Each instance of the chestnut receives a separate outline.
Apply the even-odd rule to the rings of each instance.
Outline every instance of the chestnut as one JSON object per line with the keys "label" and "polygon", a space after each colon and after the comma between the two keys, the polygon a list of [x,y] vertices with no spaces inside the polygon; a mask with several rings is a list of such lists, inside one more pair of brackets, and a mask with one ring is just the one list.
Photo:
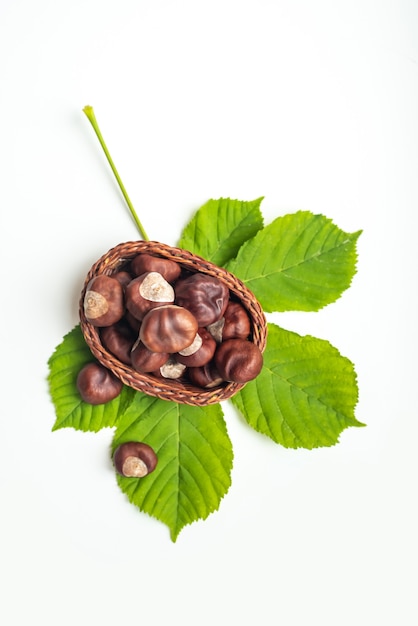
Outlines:
{"label": "chestnut", "polygon": [[224,380],[231,382],[244,383],[254,379],[261,371],[263,364],[263,357],[261,352],[257,345],[245,339],[229,339],[219,344],[214,356],[214,363],[218,371]]}
{"label": "chestnut", "polygon": [[216,346],[216,341],[209,332],[209,331],[204,328],[199,328],[195,338],[191,345],[176,354],[177,361],[189,367],[196,367],[203,366],[211,360],[215,352]]}
{"label": "chestnut", "polygon": [[129,311],[125,311],[124,319],[128,324],[131,329],[138,335],[141,324],[141,323],[142,322],[132,315]]}
{"label": "chestnut", "polygon": [[134,369],[142,373],[148,373],[153,372],[158,369],[166,363],[170,356],[168,353],[151,351],[138,339],[134,345],[130,354],[130,361]]}
{"label": "chestnut", "polygon": [[121,475],[127,477],[132,477],[141,478],[152,472],[156,468],[158,461],[157,455],[151,446],[143,442],[126,442],[117,447],[113,455],[113,460],[116,471]]}
{"label": "chestnut", "polygon": [[155,307],[174,302],[174,292],[173,288],[159,272],[147,272],[133,279],[125,288],[125,295],[126,307],[131,314],[140,321],[148,311]]}
{"label": "chestnut", "polygon": [[174,282],[180,276],[181,268],[175,261],[154,256],[146,253],[142,253],[137,255],[131,262],[131,271],[137,276],[141,275],[148,272],[158,272],[170,283]]}
{"label": "chestnut", "polygon": [[91,279],[87,285],[83,304],[86,318],[93,326],[109,326],[119,321],[122,317],[124,313],[124,299],[123,288],[121,284],[117,279],[107,275],[98,275]]}
{"label": "chestnut", "polygon": [[131,351],[136,339],[136,335],[134,331],[124,319],[119,322],[111,326],[101,328],[100,335],[103,346],[123,363],[130,365],[131,363]]}
{"label": "chestnut", "polygon": [[218,386],[224,382],[221,376],[212,361],[203,366],[199,367],[190,367],[187,371],[188,377],[191,383],[196,386],[206,389],[210,389]]}
{"label": "chestnut", "polygon": [[229,298],[229,289],[222,281],[213,276],[204,274],[200,272],[196,272],[188,277],[179,280],[176,284],[176,296],[175,303],[187,309],[194,315],[198,322],[199,327],[205,327],[219,320],[223,315],[228,304]]}
{"label": "chestnut", "polygon": [[153,373],[158,377],[176,380],[182,377],[186,369],[186,365],[183,364],[176,360],[176,358],[172,355],[166,362],[166,363],[161,366],[158,371]]}
{"label": "chestnut", "polygon": [[81,368],[77,376],[76,385],[82,400],[87,403],[94,405],[104,404],[116,398],[121,392],[124,384],[109,370],[102,365],[96,362],[90,362]]}
{"label": "chestnut", "polygon": [[121,283],[122,287],[126,287],[133,278],[133,277],[128,271],[124,270],[120,270],[113,274],[112,273],[112,277],[115,278]]}
{"label": "chestnut", "polygon": [[158,352],[175,353],[181,351],[192,343],[197,332],[198,326],[197,321],[190,311],[182,307],[175,305],[164,305],[149,311],[145,316],[140,327],[139,336],[141,340],[147,348],[153,352]]}
{"label": "chestnut", "polygon": [[234,301],[230,301],[222,318],[213,324],[208,326],[208,330],[217,342],[219,343],[231,338],[238,338],[247,339],[250,334],[251,328],[250,319],[248,314],[244,307],[238,302]]}

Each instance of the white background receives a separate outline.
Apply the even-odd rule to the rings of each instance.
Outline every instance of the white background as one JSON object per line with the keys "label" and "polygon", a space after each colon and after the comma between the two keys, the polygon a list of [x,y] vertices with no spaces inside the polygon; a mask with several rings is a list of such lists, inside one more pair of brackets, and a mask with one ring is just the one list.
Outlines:
{"label": "white background", "polygon": [[[417,624],[417,356],[417,267],[416,254],[418,146],[418,5],[416,0],[210,0],[36,0],[0,0],[0,172],[2,345],[0,569],[2,574],[0,620],[4,625],[172,624],[207,626],[212,624],[327,625]],[[112,431],[89,434],[66,429],[51,433],[55,418],[46,383],[48,357],[77,321],[77,299],[84,277],[93,262],[115,244],[139,237],[82,108],[91,104],[133,202],[150,237],[173,245],[193,212],[210,198],[264,199],[261,207],[267,223],[277,216],[300,209],[324,213],[348,233],[361,229],[358,271],[351,287],[337,302],[314,314],[284,314],[274,319],[287,329],[328,339],[356,364],[361,394],[356,415],[368,427],[344,431],[337,447],[312,451],[283,449],[250,429],[227,404],[224,408],[235,454],[231,488],[217,513],[184,529],[174,545],[165,526],[136,510],[118,489],[108,457]]]}

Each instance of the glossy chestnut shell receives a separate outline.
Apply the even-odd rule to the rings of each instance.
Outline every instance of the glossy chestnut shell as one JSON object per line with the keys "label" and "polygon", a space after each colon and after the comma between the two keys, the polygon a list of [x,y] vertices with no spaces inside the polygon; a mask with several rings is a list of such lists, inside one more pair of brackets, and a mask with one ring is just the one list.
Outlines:
{"label": "glossy chestnut shell", "polygon": [[198,272],[184,279],[177,281],[175,289],[175,303],[187,309],[194,315],[198,322],[199,327],[205,327],[217,321],[223,316],[229,301],[229,290],[226,284],[217,277]]}

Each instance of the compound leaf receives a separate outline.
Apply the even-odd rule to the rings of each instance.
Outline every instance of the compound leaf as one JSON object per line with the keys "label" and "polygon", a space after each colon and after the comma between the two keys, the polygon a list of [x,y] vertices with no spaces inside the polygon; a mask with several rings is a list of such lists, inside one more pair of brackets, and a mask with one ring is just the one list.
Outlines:
{"label": "compound leaf", "polygon": [[124,386],[120,395],[110,402],[100,405],[91,405],[82,401],[76,387],[76,381],[78,373],[85,364],[95,360],[84,339],[80,326],[79,324],[65,336],[48,361],[49,371],[48,376],[49,390],[56,412],[56,421],[51,430],[56,430],[66,427],[71,427],[77,430],[96,432],[105,427],[112,427],[130,404],[135,394],[134,390]]}
{"label": "compound leaf", "polygon": [[259,208],[262,198],[252,201],[242,201],[222,198],[217,200],[210,200],[198,210],[183,231],[178,246],[209,260],[219,266],[223,266],[230,259],[234,258],[243,243],[254,236],[263,226],[263,218]]}
{"label": "compound leaf", "polygon": [[269,324],[267,345],[264,355],[264,368],[255,380],[250,382],[231,400],[244,416],[250,426],[282,445],[289,448],[303,447],[309,449],[337,444],[340,433],[346,428],[352,426],[364,426],[354,417],[354,410],[358,397],[357,379],[352,363],[327,341],[309,336],[302,336],[280,328],[273,324]]}
{"label": "compound leaf", "polygon": [[315,215],[308,211],[298,211],[278,218],[257,233],[254,238],[243,244],[236,258],[226,263],[226,268],[243,280],[259,300],[265,312],[286,311],[316,311],[340,297],[343,291],[349,287],[356,270],[357,253],[356,243],[361,231],[352,234],[346,233],[340,229],[329,219],[322,215]]}
{"label": "compound leaf", "polygon": [[196,520],[207,518],[209,514],[218,509],[221,500],[230,487],[233,456],[232,445],[228,435],[220,404],[203,407],[184,405],[149,397],[144,394],[137,394],[134,401],[118,423],[113,442],[112,450],[126,441],[144,441],[154,449],[158,457],[157,467],[152,473],[140,479],[117,476],[119,486],[131,502],[141,510],[166,524],[170,529],[172,541],[176,540],[182,528]]}

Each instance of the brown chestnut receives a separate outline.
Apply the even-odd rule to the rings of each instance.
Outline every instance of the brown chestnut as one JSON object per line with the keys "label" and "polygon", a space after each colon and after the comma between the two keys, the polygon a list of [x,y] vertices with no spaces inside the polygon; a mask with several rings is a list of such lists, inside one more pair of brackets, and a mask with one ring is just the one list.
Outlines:
{"label": "brown chestnut", "polygon": [[121,361],[126,364],[131,364],[131,351],[137,337],[133,329],[123,319],[119,322],[111,326],[101,328],[100,334],[102,343],[104,347]]}
{"label": "brown chestnut", "polygon": [[158,272],[170,283],[175,281],[180,276],[181,270],[180,266],[174,261],[158,257],[145,253],[136,256],[131,262],[131,271],[137,276],[141,275],[148,272]]}
{"label": "brown chestnut", "polygon": [[131,314],[139,320],[142,320],[145,314],[153,308],[174,302],[174,292],[173,288],[159,272],[148,272],[133,279],[125,288],[125,295],[126,307]]}
{"label": "brown chestnut", "polygon": [[113,460],[116,471],[122,476],[129,477],[141,478],[152,472],[156,468],[158,461],[157,455],[151,446],[143,442],[126,442],[117,447],[113,455]]}
{"label": "brown chestnut", "polygon": [[102,365],[96,362],[91,362],[82,367],[77,376],[76,385],[82,400],[87,403],[94,405],[104,404],[116,398],[121,392],[124,384],[109,370]]}
{"label": "brown chestnut", "polygon": [[142,322],[139,333],[139,337],[146,347],[153,352],[160,352],[175,353],[181,351],[192,343],[197,332],[198,326],[197,321],[193,315],[185,308],[175,305],[165,305],[153,309],[146,314]]}
{"label": "brown chestnut", "polygon": [[189,367],[199,367],[204,365],[210,361],[215,353],[216,345],[216,341],[208,331],[204,328],[199,328],[195,338],[192,344],[176,354],[177,361]]}
{"label": "brown chestnut", "polygon": [[231,382],[244,383],[254,379],[261,371],[263,364],[263,357],[259,348],[253,343],[244,339],[229,339],[219,344],[214,357],[214,363],[218,371],[224,380]]}
{"label": "brown chestnut", "polygon": [[238,338],[247,339],[251,330],[250,319],[246,310],[239,302],[234,301],[230,301],[222,318],[208,327],[208,330],[217,342],[219,343],[231,338]]}
{"label": "brown chestnut", "polygon": [[136,334],[137,336],[141,325],[141,321],[139,320],[128,311],[126,310],[125,312],[124,319]]}
{"label": "brown chestnut", "polygon": [[192,367],[188,368],[187,372],[190,382],[194,385],[206,389],[210,389],[218,386],[224,382],[224,381],[217,370],[212,361],[201,367]]}
{"label": "brown chestnut", "polygon": [[223,316],[229,300],[229,289],[222,281],[213,276],[204,274],[199,271],[186,278],[180,279],[176,284],[176,296],[175,303],[189,310],[196,318],[200,327],[205,327],[217,321]]}
{"label": "brown chestnut", "polygon": [[87,320],[94,326],[109,326],[119,321],[122,317],[124,313],[124,302],[123,287],[117,279],[106,275],[98,275],[91,279],[87,285],[84,300],[84,312]]}
{"label": "brown chestnut", "polygon": [[133,278],[133,276],[127,271],[123,270],[120,270],[112,275],[113,278],[115,278],[121,283],[122,287],[126,287]]}
{"label": "brown chestnut", "polygon": [[170,356],[168,353],[151,351],[139,340],[137,340],[130,354],[131,363],[134,369],[142,373],[148,373],[157,370],[166,363]]}
{"label": "brown chestnut", "polygon": [[183,364],[176,360],[175,356],[170,356],[170,358],[161,366],[157,372],[153,373],[159,377],[176,380],[180,379],[183,375],[186,369],[186,365]]}

